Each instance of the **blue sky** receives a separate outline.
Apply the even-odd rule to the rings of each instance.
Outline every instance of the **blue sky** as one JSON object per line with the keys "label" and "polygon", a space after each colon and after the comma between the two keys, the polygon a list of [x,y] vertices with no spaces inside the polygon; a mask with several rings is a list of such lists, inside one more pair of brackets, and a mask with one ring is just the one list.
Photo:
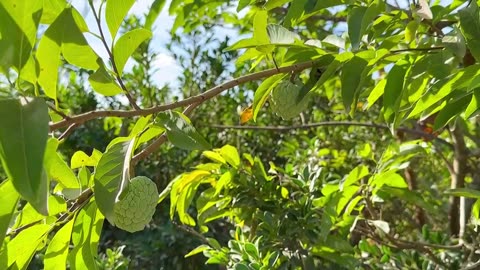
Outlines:
{"label": "blue sky", "polygon": [[[171,85],[176,85],[176,79],[180,73],[181,69],[174,59],[170,56],[169,52],[165,49],[165,45],[168,41],[170,37],[168,32],[172,25],[173,25],[174,17],[168,15],[168,6],[170,1],[167,1],[166,7],[165,7],[155,23],[154,28],[152,45],[153,43],[153,48],[158,54],[158,55],[154,62],[154,68],[158,70],[155,74],[154,79],[155,83],[160,87],[167,83]],[[85,18],[87,24],[92,32],[98,33],[98,29],[96,23],[88,5],[88,2],[84,0],[73,0],[72,4]],[[86,37],[89,43],[97,53],[101,57],[107,62],[108,56],[100,40],[87,33]],[[148,11],[153,0],[137,0],[130,11],[130,13],[140,15]],[[111,42],[107,26],[104,21],[102,27],[109,43]],[[131,69],[133,63],[130,59],[126,66],[126,70]]]}

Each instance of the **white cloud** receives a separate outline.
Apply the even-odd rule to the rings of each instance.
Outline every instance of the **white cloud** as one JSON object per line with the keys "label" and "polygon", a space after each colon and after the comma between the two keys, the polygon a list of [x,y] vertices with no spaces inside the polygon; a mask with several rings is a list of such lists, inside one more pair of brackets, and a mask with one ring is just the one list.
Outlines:
{"label": "white cloud", "polygon": [[178,86],[177,79],[181,72],[181,67],[177,63],[173,57],[165,53],[158,54],[153,63],[153,69],[156,71],[153,77],[156,84],[160,86],[169,83],[172,87]]}

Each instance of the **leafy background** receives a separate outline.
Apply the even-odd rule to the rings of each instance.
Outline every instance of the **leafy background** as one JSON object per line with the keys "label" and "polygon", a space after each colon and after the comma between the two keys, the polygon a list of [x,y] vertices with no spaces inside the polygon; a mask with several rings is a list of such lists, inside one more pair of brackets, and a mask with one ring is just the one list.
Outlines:
{"label": "leafy background", "polygon": [[[153,6],[142,15],[127,14],[134,1],[91,1],[82,13],[59,0],[27,6],[27,1],[0,1],[0,48],[9,54],[2,61],[0,127],[2,166],[2,199],[0,232],[5,233],[0,252],[0,268],[31,269],[53,268],[146,269],[206,269],[224,267],[231,269],[337,269],[341,268],[476,269],[478,262],[477,226],[479,206],[477,157],[478,153],[477,93],[479,8],[476,1],[425,2],[401,3],[377,1],[203,1],[152,1]],[[103,194],[95,192],[95,202],[90,188],[106,183],[99,172],[114,172],[116,181],[122,181],[121,168],[103,167],[106,156],[129,161],[128,155],[118,147],[123,141],[148,142],[159,136],[170,140],[128,169],[135,175],[148,175],[163,193],[152,222],[141,232],[129,234],[104,221]],[[54,125],[71,121],[70,117],[92,111],[132,111],[209,93],[209,89],[246,74],[271,68],[269,79],[240,79],[228,90],[199,105],[186,119],[179,111],[154,113],[152,117],[106,117],[53,129],[52,136],[47,143],[48,113]],[[273,109],[270,94],[281,80],[297,83],[308,99],[308,107],[301,111]],[[154,60],[166,49],[181,69],[173,85],[159,85]],[[149,31],[162,8],[175,18],[161,53]],[[21,160],[17,146],[25,148],[33,162]],[[79,186],[89,199],[78,205]],[[31,180],[17,181],[25,167]],[[283,97],[295,109],[296,95]],[[275,75],[290,66],[294,68],[286,76]],[[90,30],[98,36],[92,50]],[[240,125],[242,118],[256,118]],[[294,65],[307,61],[304,69]]]}

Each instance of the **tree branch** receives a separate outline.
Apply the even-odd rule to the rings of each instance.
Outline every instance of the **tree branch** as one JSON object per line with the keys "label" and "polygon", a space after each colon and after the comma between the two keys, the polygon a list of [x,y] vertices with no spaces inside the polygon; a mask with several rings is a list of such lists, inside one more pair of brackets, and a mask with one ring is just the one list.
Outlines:
{"label": "tree branch", "polygon": [[[325,126],[354,126],[367,127],[379,129],[390,130],[390,128],[386,125],[377,124],[373,123],[368,123],[345,121],[330,121],[326,122],[320,122],[301,125],[283,126],[248,126],[226,125],[211,125],[208,127],[223,129],[255,130],[277,131],[282,132],[298,129],[308,129],[320,127]],[[452,149],[454,148],[450,143],[429,133],[418,130],[407,128],[403,128],[401,127],[396,130],[412,134],[431,140],[434,140],[447,146]]]}
{"label": "tree branch", "polygon": [[[463,131],[460,125],[457,122],[451,132],[454,149],[453,172],[451,175],[451,189],[459,188],[463,188],[465,184],[465,180],[467,169],[468,150],[465,143]],[[458,235],[461,239],[465,231],[466,220],[465,205],[465,197],[450,196],[449,220],[450,224],[450,231],[451,235]]]}
{"label": "tree branch", "polygon": [[270,69],[250,74],[236,78],[214,87],[201,94],[184,99],[180,101],[162,105],[155,106],[150,108],[133,111],[121,110],[92,111],[70,117],[69,119],[64,119],[58,122],[50,123],[50,131],[52,131],[69,126],[74,123],[82,124],[83,123],[90,120],[109,116],[122,117],[144,116],[189,105],[196,103],[201,103],[214,97],[227,90],[244,83],[260,79],[282,73],[286,73],[294,71],[300,71],[312,67],[315,63],[315,61],[308,61],[288,66]]}
{"label": "tree branch", "polygon": [[[109,56],[112,67],[117,81],[124,92],[132,107],[136,110],[140,110],[140,108],[136,103],[134,99],[130,94],[128,90],[123,82],[122,78],[121,78],[116,65],[113,53],[110,49],[106,41],[101,25],[101,21],[99,16],[96,12],[93,6],[93,2],[91,1],[90,0],[90,5],[95,18],[96,23],[100,34],[101,40]],[[101,5],[100,7],[99,14],[101,10]]]}
{"label": "tree branch", "polygon": [[74,123],[70,125],[58,138],[59,141],[66,138],[66,137],[70,135],[73,131],[79,124],[75,123]]}
{"label": "tree branch", "polygon": [[61,116],[61,117],[65,119],[69,119],[69,116],[64,113],[61,111],[57,109],[56,108],[54,105],[49,102],[46,102],[48,107],[57,114]]}
{"label": "tree branch", "polygon": [[391,50],[390,53],[399,53],[406,52],[419,51],[423,52],[427,51],[440,50],[442,50],[446,48],[442,46],[438,46],[436,47],[415,48],[409,48],[405,49]]}

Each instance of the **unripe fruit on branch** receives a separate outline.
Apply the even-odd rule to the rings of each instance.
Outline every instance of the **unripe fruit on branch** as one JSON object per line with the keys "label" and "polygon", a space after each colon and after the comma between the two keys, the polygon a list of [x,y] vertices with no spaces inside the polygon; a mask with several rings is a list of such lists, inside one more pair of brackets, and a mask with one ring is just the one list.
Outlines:
{"label": "unripe fruit on branch", "polygon": [[159,195],[155,183],[147,177],[143,176],[139,176],[131,179],[127,188],[120,197],[119,201],[115,203],[114,209],[115,219],[115,225],[119,228],[129,232],[134,232],[143,230],[146,225],[150,222],[155,211]]}
{"label": "unripe fruit on branch", "polygon": [[272,91],[271,95],[270,102],[273,112],[280,116],[286,120],[290,119],[300,114],[304,110],[305,110],[308,104],[309,96],[308,94],[300,98],[302,88],[302,84],[294,84],[288,80],[284,80],[277,85]]}

